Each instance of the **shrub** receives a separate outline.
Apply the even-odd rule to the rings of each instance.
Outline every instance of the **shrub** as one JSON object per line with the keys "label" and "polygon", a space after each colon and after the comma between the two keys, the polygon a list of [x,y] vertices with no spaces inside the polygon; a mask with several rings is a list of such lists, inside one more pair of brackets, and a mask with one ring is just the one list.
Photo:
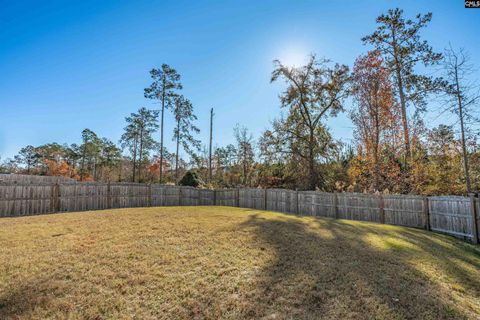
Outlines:
{"label": "shrub", "polygon": [[203,182],[199,176],[198,175],[196,171],[194,171],[190,170],[189,172],[188,170],[179,182],[179,185],[197,187],[203,184]]}

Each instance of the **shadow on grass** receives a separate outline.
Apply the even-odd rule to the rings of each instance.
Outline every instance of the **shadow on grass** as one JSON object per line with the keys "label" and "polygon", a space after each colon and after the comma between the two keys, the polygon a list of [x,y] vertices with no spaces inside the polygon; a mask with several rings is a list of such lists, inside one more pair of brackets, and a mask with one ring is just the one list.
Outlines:
{"label": "shadow on grass", "polygon": [[[458,305],[434,279],[435,275],[422,271],[423,262],[416,259],[428,259],[430,253],[436,255],[434,268],[459,282],[465,294],[474,296],[480,293],[479,283],[466,271],[453,261],[457,259],[477,271],[480,259],[465,257],[465,248],[453,240],[445,242],[454,247],[445,252],[446,248],[433,237],[426,236],[422,232],[414,230],[400,231],[383,230],[368,226],[353,226],[341,221],[329,219],[314,220],[307,223],[289,218],[270,219],[254,214],[240,227],[251,229],[263,245],[272,248],[274,258],[268,266],[261,270],[257,277],[256,287],[247,298],[251,306],[245,314],[247,318],[305,318],[309,319],[328,318],[343,319],[347,318],[364,319],[382,318],[389,319],[458,319],[475,317],[475,311],[468,307]],[[372,234],[379,236],[384,248],[376,248],[369,240]],[[447,255],[457,250],[454,257]]]}
{"label": "shadow on grass", "polygon": [[434,257],[437,262],[437,268],[441,269],[448,277],[453,279],[464,287],[471,290],[480,296],[480,277],[474,277],[473,275],[478,275],[480,271],[480,247],[472,245],[456,239],[450,236],[408,228],[403,228],[398,231],[392,231],[388,233],[384,231],[379,232],[378,228],[368,227],[364,227],[366,231],[378,233],[381,237],[394,237],[408,244],[409,248],[401,248],[409,258],[414,258],[417,253],[429,253]]}
{"label": "shadow on grass", "polygon": [[6,295],[4,294],[0,295],[0,319],[14,319],[27,317],[37,306],[41,306],[47,304],[54,296],[54,292],[58,291],[56,287],[52,283],[52,279],[48,278],[43,279],[36,279],[31,282],[17,285],[15,290],[10,290]]}
{"label": "shadow on grass", "polygon": [[[191,238],[186,248],[202,248],[202,254],[197,257],[196,267],[218,266],[211,261],[224,259],[224,255],[215,254],[215,250],[234,250],[244,243],[248,248],[243,252],[265,254],[259,259],[254,259],[242,270],[238,262],[246,256],[232,257],[233,273],[246,274],[246,282],[219,281],[218,269],[210,273],[195,269],[190,264],[178,264],[180,278],[198,273],[211,276],[201,278],[196,288],[188,289],[196,283],[188,280],[184,291],[172,292],[172,296],[183,294],[174,307],[184,310],[184,314],[172,311],[172,318],[214,318],[247,319],[271,318],[282,319],[449,319],[475,318],[480,306],[471,304],[480,294],[478,271],[480,267],[479,249],[449,237],[412,229],[370,224],[356,224],[344,220],[300,218],[293,216],[264,214],[254,210],[235,209],[238,215],[213,211],[209,216],[213,223],[222,218],[229,222],[218,229],[208,224],[195,224],[187,230],[181,223],[197,222],[197,212],[179,223],[168,221],[162,226],[178,225],[174,236],[184,241],[188,234]],[[0,319],[28,318],[40,308],[47,306],[49,314],[68,315],[73,310],[89,318],[84,310],[78,310],[78,301],[70,301],[75,289],[71,282],[65,286],[63,273],[55,273],[56,266],[53,262],[50,270],[43,277],[27,279],[8,292],[0,292]],[[143,301],[157,299],[158,295],[147,297],[141,294],[143,283],[139,285],[140,308],[147,309]],[[102,310],[102,297],[92,301],[100,306],[92,311]],[[233,233],[237,228],[244,232],[240,235]],[[229,233],[224,237],[218,237],[218,232]],[[160,232],[149,237],[166,236]],[[172,241],[172,248],[177,248],[177,244]],[[233,296],[227,304],[229,293]],[[116,312],[111,307],[105,311]],[[152,277],[160,282],[165,280]]]}

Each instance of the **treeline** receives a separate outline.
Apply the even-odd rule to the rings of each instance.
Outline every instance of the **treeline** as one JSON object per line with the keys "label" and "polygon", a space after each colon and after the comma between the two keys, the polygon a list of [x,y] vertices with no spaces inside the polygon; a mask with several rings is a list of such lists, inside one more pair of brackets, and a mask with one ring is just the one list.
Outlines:
{"label": "treeline", "polygon": [[[314,56],[303,67],[292,67],[275,60],[271,82],[285,82],[285,90],[280,94],[281,114],[256,140],[246,127],[237,125],[233,132],[235,144],[214,148],[211,158],[207,148],[195,137],[199,133],[192,103],[182,95],[181,76],[167,64],[151,71],[152,84],[144,90],[145,98],[159,101],[160,110],[140,109],[126,118],[126,124],[119,145],[87,129],[82,131],[82,144],[62,145],[54,143],[36,147],[27,146],[13,159],[3,161],[0,171],[68,176],[78,180],[159,182],[220,187],[248,186],[255,187],[273,187],[309,190],[407,193],[428,194],[463,194],[480,189],[480,149],[478,143],[479,85],[471,80],[475,71],[466,52],[449,46],[442,52],[436,52],[421,35],[433,17],[431,13],[407,19],[401,9],[394,9],[376,18],[377,28],[360,40],[370,49],[354,61],[353,68]],[[327,120],[345,111],[352,121],[354,142],[348,145],[332,136]],[[170,111],[176,120],[173,135],[175,150],[167,150],[164,145],[164,115]],[[454,119],[431,129],[425,123],[426,110],[440,117]],[[352,101],[351,106],[346,107],[346,99]],[[155,139],[159,131],[160,140]]]}
{"label": "treeline", "polygon": [[[171,152],[164,147],[160,156],[160,143],[154,140],[153,134],[158,132],[159,111],[142,108],[125,118],[126,125],[118,145],[106,138],[101,138],[90,129],[84,129],[81,134],[82,144],[66,144],[50,143],[36,147],[29,145],[21,149],[14,158],[3,161],[0,167],[0,173],[17,173],[35,175],[60,176],[70,177],[79,181],[107,181],[160,183],[160,168],[163,168],[162,183],[176,184],[190,178],[195,180],[188,185],[218,186],[231,187],[239,185],[251,186],[257,185],[257,181],[251,177],[255,166],[255,146],[252,136],[245,127],[237,126],[234,130],[236,143],[214,149],[212,156],[212,179],[208,181],[209,159],[207,148],[194,138],[192,131],[198,134],[198,129],[189,121],[193,116],[182,117],[176,115],[178,125],[174,130],[172,135],[176,145],[176,152]],[[179,157],[179,149],[183,149],[188,158]]]}

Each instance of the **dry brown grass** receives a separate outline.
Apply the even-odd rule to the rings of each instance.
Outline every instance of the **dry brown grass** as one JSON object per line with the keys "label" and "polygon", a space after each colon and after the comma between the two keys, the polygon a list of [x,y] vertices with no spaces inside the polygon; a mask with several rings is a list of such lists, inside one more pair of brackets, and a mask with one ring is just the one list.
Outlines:
{"label": "dry brown grass", "polygon": [[172,207],[115,210],[0,219],[0,319],[43,319],[47,318],[126,319],[191,319],[240,319],[315,319],[322,318],[333,319],[480,318],[480,249],[446,236],[406,228],[350,221],[296,217],[275,213],[225,207]]}

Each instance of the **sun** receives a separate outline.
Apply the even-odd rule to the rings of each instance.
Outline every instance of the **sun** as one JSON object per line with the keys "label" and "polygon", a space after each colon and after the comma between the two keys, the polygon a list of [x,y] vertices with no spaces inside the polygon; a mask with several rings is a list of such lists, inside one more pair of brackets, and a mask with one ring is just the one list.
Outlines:
{"label": "sun", "polygon": [[299,44],[294,44],[293,43],[282,46],[278,51],[277,59],[283,64],[290,67],[299,67],[304,65],[308,62],[309,52],[303,45]]}

